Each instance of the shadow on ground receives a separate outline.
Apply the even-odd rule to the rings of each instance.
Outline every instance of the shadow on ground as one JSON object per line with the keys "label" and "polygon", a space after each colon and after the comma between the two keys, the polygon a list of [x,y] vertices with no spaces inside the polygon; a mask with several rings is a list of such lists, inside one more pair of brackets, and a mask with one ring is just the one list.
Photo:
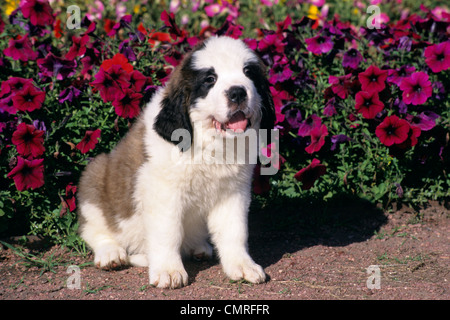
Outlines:
{"label": "shadow on ground", "polygon": [[[344,195],[325,202],[303,200],[305,199],[279,198],[267,204],[254,200],[251,207],[249,217],[249,248],[252,258],[264,268],[277,263],[284,255],[296,252],[306,248],[318,245],[335,246],[345,246],[352,243],[365,241],[370,238],[387,222],[387,218],[383,211],[367,200]],[[219,263],[218,258],[208,261],[197,262],[186,260],[185,266],[190,277],[190,282],[195,282],[196,275],[201,271]]]}
{"label": "shadow on ground", "polygon": [[249,246],[253,258],[264,267],[268,266],[277,262],[286,254],[296,252],[304,248],[317,245],[336,246],[345,246],[355,242],[362,242],[370,238],[388,221],[385,212],[369,201],[344,195],[326,202],[309,201],[301,199],[293,199],[287,198],[279,199],[274,203],[267,206],[258,208],[254,205],[249,216]]}

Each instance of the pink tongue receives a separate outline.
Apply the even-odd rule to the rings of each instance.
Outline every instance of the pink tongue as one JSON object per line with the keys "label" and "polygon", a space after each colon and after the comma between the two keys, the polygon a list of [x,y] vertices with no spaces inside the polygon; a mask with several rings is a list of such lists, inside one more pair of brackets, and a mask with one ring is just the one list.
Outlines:
{"label": "pink tongue", "polygon": [[235,132],[241,131],[244,132],[247,126],[248,122],[243,112],[238,112],[234,114],[226,125],[226,128],[229,129],[233,130]]}

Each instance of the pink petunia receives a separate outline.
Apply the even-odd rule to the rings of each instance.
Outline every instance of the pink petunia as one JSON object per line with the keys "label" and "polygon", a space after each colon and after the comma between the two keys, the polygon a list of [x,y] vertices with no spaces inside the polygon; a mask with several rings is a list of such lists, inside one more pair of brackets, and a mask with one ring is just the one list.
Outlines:
{"label": "pink petunia", "polygon": [[432,71],[432,72],[436,73],[447,70],[450,66],[450,42],[447,41],[439,44],[432,45],[426,48],[424,52],[425,61]]}
{"label": "pink petunia", "polygon": [[44,26],[49,25],[49,26],[53,25],[54,20],[53,11],[48,1],[49,0],[21,0],[20,8],[25,18],[30,19],[31,24],[38,26]]}
{"label": "pink petunia", "polygon": [[407,104],[419,105],[425,103],[432,94],[432,87],[429,77],[426,73],[422,72],[414,72],[410,77],[403,79],[400,85],[400,88],[403,92],[402,96],[403,98],[403,102]]}
{"label": "pink petunia", "polygon": [[8,48],[4,49],[3,52],[5,55],[10,57],[15,60],[26,61],[31,60],[35,60],[38,56],[37,52],[33,51],[31,42],[27,35],[26,35],[18,39],[10,39]]}
{"label": "pink petunia", "polygon": [[307,50],[315,54],[320,54],[329,52],[333,47],[333,43],[330,37],[319,35],[318,36],[311,38],[304,39],[307,45]]}

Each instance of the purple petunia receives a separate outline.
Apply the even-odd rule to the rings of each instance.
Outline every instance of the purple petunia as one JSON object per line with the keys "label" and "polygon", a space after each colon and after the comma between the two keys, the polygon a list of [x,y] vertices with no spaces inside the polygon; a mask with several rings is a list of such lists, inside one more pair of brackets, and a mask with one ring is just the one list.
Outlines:
{"label": "purple petunia", "polygon": [[67,78],[71,76],[75,73],[77,64],[75,60],[69,60],[63,59],[54,55],[50,51],[45,58],[37,60],[40,70],[40,76],[54,77],[58,80],[62,80]]}
{"label": "purple petunia", "polygon": [[78,89],[72,86],[69,87],[65,89],[60,93],[58,101],[61,103],[63,103],[66,101],[72,102],[73,100],[74,99],[79,97],[81,93],[82,92]]}
{"label": "purple petunia", "polygon": [[353,69],[357,69],[358,68],[360,63],[363,59],[361,53],[357,50],[353,48],[350,49],[344,53],[343,58],[342,64],[344,67],[348,67]]}

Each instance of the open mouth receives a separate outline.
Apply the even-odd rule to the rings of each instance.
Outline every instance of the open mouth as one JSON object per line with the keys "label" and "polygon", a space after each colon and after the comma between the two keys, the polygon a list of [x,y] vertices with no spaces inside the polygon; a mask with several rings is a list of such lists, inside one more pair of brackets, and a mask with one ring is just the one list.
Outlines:
{"label": "open mouth", "polygon": [[228,130],[232,131],[234,133],[242,133],[246,131],[246,130],[250,125],[250,120],[245,116],[244,112],[240,111],[237,111],[237,112],[233,114],[231,118],[226,123],[222,123],[213,118],[213,126],[215,127],[216,131],[224,133]]}

